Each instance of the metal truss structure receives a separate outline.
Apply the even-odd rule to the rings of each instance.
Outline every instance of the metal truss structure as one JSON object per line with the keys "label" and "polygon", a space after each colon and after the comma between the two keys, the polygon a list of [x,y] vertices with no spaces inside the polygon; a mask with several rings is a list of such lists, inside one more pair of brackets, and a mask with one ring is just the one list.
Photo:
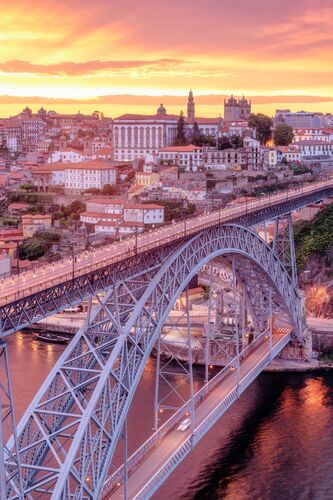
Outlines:
{"label": "metal truss structure", "polygon": [[[142,260],[146,261],[147,257],[145,253],[139,253],[133,257],[124,256],[124,260],[115,264],[105,265],[101,264],[100,268],[53,286],[47,287],[37,293],[29,295],[24,290],[23,297],[0,306],[0,337],[4,337],[10,334],[63,310],[68,307],[78,304],[95,294],[112,287],[115,274],[125,266],[135,269],[137,262]],[[282,217],[309,204],[317,202],[332,194],[333,189],[329,186],[297,198],[293,198],[292,191],[289,197],[275,205],[249,212],[244,215],[236,217],[229,222],[239,224],[245,227],[251,227],[264,221]],[[186,234],[186,224],[184,224],[184,235],[179,236],[179,243],[191,239]],[[176,240],[166,249],[167,253],[176,246]],[[152,256],[158,258],[159,251],[151,250]],[[204,226],[198,229],[198,234],[206,228]],[[216,220],[216,228],[221,224]]]}
{"label": "metal truss structure", "polygon": [[293,282],[296,287],[298,286],[297,271],[295,250],[293,226],[291,213],[289,213],[284,216],[276,218],[275,220],[273,246],[273,250],[279,258],[290,275]]}
{"label": "metal truss structure", "polygon": [[[86,325],[81,328],[57,362],[29,407],[17,428],[18,449],[12,436],[5,459],[10,474],[7,478],[7,499],[21,498],[17,488],[20,471],[25,498],[32,500],[40,497],[58,499],[99,499],[118,440],[122,437],[126,440],[125,424],[128,411],[146,362],[160,336],[163,326],[176,299],[203,265],[218,256],[224,256],[246,293],[259,332],[263,332],[272,313],[288,317],[295,337],[303,343],[304,317],[303,304],[298,291],[280,260],[268,245],[253,232],[239,225],[216,226],[202,231],[192,238],[116,264],[111,268],[103,269],[97,279],[85,281],[81,284],[80,301],[87,294],[91,295],[101,289],[107,290],[103,299],[95,295],[100,304],[88,313]],[[48,301],[50,310],[58,306],[55,299],[45,297],[44,304]],[[69,300],[59,291],[59,302],[63,303]],[[34,305],[35,309],[41,311],[41,306]],[[80,292],[77,286],[71,291]]]}

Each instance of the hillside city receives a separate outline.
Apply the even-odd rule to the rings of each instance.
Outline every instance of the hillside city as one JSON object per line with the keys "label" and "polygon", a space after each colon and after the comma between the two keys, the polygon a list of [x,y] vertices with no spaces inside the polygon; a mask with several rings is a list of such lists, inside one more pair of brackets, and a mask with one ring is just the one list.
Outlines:
{"label": "hillside city", "polygon": [[[192,89],[189,93],[185,114],[173,115],[161,104],[153,115],[126,114],[113,119],[96,110],[92,115],[74,114],[63,114],[41,108],[35,114],[28,106],[16,116],[0,119],[0,278],[4,278],[60,259],[65,256],[73,256],[85,249],[129,237],[170,222],[236,203],[247,202],[261,195],[319,179],[328,175],[333,165],[333,115],[313,112],[278,110],[273,118],[252,112],[251,102],[244,97],[225,99],[223,117],[205,118],[197,115]],[[306,208],[294,216],[295,220],[311,221],[332,199]],[[322,303],[322,294],[314,294],[312,286],[308,300]],[[325,315],[333,312],[328,294]]]}

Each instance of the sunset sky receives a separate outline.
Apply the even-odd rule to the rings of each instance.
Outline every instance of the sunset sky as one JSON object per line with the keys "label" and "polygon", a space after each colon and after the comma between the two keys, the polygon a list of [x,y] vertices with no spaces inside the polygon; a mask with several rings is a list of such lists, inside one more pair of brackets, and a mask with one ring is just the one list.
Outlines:
{"label": "sunset sky", "polygon": [[[41,103],[51,104],[57,109],[87,107],[118,111],[146,107],[153,110],[161,95],[172,111],[177,110],[190,87],[199,96],[197,103],[211,114],[223,112],[222,95],[243,93],[254,98],[260,109],[270,110],[278,106],[333,111],[333,1],[329,0],[179,0],[94,0],[0,0],[1,11],[0,52],[0,110],[4,113],[22,107],[22,103],[37,106]],[[137,98],[125,97],[117,98],[121,94],[141,96]]]}

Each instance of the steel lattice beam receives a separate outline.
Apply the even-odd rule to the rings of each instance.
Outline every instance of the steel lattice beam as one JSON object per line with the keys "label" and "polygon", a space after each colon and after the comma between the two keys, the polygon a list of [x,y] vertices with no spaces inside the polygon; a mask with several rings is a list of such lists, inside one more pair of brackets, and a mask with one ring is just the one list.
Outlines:
{"label": "steel lattice beam", "polygon": [[[142,260],[146,262],[147,266],[154,265],[155,261],[161,257],[161,248],[146,253],[142,253],[130,258],[125,255],[122,261],[99,268],[86,274],[45,289],[39,292],[0,306],[0,337],[3,337],[61,311],[70,306],[78,304],[92,296],[111,287],[115,277],[125,268],[135,269]],[[274,218],[281,217],[293,211],[312,203],[317,202],[332,194],[333,190],[330,186],[302,197],[294,199],[291,192],[289,199],[268,208],[264,208],[240,217],[236,217],[229,222],[249,227]],[[165,256],[169,255],[171,248],[175,248],[177,241],[165,246]],[[179,239],[179,244],[190,239],[184,236]]]}
{"label": "steel lattice beam", "polygon": [[[99,306],[92,314],[87,325],[80,330],[54,367],[25,414],[18,427],[18,443],[24,490],[27,498],[34,499],[39,494],[55,499],[90,498],[98,499],[130,405],[148,357],[159,336],[164,323],[176,299],[191,279],[205,263],[218,256],[233,257],[235,268],[239,274],[247,266],[259,273],[256,278],[261,284],[262,307],[267,301],[267,289],[272,289],[275,306],[288,315],[295,333],[301,342],[304,323],[301,299],[282,264],[272,250],[253,232],[240,226],[228,225],[208,229],[175,248],[165,247],[158,250],[147,260],[138,259],[130,266],[122,265],[107,277],[110,282],[109,289]],[[8,498],[17,498],[15,491],[9,485]],[[7,447],[14,450],[14,444],[11,440]],[[248,275],[240,277],[242,281],[249,279]],[[268,318],[269,308],[263,307],[266,312]],[[9,465],[15,466],[14,459]]]}

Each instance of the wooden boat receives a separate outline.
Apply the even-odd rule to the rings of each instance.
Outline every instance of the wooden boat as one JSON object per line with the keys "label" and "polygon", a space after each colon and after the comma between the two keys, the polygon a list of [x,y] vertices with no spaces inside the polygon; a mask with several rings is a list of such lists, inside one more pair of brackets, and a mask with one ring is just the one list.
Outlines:
{"label": "wooden boat", "polygon": [[37,340],[39,340],[44,342],[48,342],[62,344],[66,344],[70,341],[69,337],[55,333],[45,332],[35,332],[31,335]]}

